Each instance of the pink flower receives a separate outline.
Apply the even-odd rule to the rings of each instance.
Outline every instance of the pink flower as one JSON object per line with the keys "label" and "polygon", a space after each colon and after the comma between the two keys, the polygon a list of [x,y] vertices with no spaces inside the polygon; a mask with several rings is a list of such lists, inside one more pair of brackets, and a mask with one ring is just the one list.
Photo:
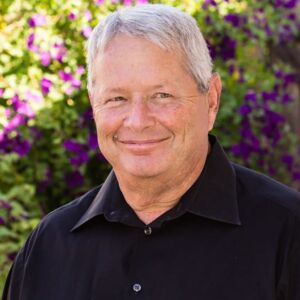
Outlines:
{"label": "pink flower", "polygon": [[55,43],[53,47],[53,58],[59,62],[62,63],[63,60],[67,53],[67,49],[65,47],[63,43]]}
{"label": "pink flower", "polygon": [[28,23],[30,27],[34,27],[39,26],[46,25],[47,23],[46,17],[43,15],[38,14],[34,14],[28,21]]}
{"label": "pink flower", "polygon": [[42,103],[44,102],[44,98],[39,94],[38,93],[34,93],[28,90],[28,91],[25,92],[24,97],[25,100],[29,101],[33,100],[37,103]]}
{"label": "pink flower", "polygon": [[129,6],[132,4],[132,0],[124,0],[123,3],[124,5]]}
{"label": "pink flower", "polygon": [[41,89],[43,94],[45,95],[49,93],[51,88],[53,85],[52,81],[44,77],[43,77],[41,81]]}
{"label": "pink flower", "polygon": [[81,86],[81,81],[78,79],[73,79],[72,84],[73,87],[79,89]]}
{"label": "pink flower", "polygon": [[5,130],[7,133],[12,131],[17,127],[25,123],[25,118],[24,116],[19,114],[20,115],[15,115],[8,123],[7,125],[6,123]]}
{"label": "pink flower", "polygon": [[78,75],[82,75],[85,71],[85,70],[84,66],[80,65],[80,67],[79,65],[76,71],[76,72]]}
{"label": "pink flower", "polygon": [[60,78],[64,81],[66,82],[74,80],[73,79],[73,75],[71,73],[62,71],[61,69],[58,73]]}
{"label": "pink flower", "polygon": [[73,12],[72,12],[68,15],[68,19],[73,21],[74,20],[76,19],[76,14]]}
{"label": "pink flower", "polygon": [[103,4],[104,2],[104,0],[94,0],[95,4],[98,5],[98,6]]}
{"label": "pink flower", "polygon": [[82,32],[81,32],[83,36],[87,38],[91,35],[92,31],[92,28],[89,26],[87,26],[83,28]]}
{"label": "pink flower", "polygon": [[40,53],[41,64],[44,66],[48,66],[50,64],[51,60],[51,56],[49,52],[48,51],[44,51]]}
{"label": "pink flower", "polygon": [[0,88],[0,97],[2,97],[4,93],[4,89]]}
{"label": "pink flower", "polygon": [[35,45],[34,46],[35,35],[36,34],[32,33],[28,36],[27,41],[27,46],[29,50],[34,52],[38,52],[39,48],[39,46]]}
{"label": "pink flower", "polygon": [[90,21],[92,19],[92,15],[90,11],[88,10],[86,10],[84,15],[87,21]]}

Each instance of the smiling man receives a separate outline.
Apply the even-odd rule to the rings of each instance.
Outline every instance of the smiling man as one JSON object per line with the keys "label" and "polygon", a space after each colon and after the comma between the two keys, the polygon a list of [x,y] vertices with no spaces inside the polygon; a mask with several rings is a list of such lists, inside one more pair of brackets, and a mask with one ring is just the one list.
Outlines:
{"label": "smiling man", "polygon": [[162,5],[143,5],[120,10],[106,17],[94,30],[88,45],[89,80],[88,87],[96,125],[100,150],[114,168],[102,185],[48,215],[32,234],[18,255],[8,279],[4,294],[4,300],[91,299],[138,299],[272,300],[300,300],[300,198],[299,194],[265,176],[232,163],[228,160],[216,138],[210,135],[218,111],[221,88],[220,76],[212,73],[212,64],[206,44],[194,20],[189,16],[174,8]]}

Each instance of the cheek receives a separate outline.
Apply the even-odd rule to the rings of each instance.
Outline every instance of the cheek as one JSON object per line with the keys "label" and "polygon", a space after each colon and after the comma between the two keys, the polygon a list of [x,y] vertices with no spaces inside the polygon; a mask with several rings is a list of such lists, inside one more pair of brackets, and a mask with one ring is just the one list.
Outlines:
{"label": "cheek", "polygon": [[117,129],[120,127],[121,121],[117,114],[111,112],[103,111],[99,111],[94,114],[94,117],[97,131],[98,135],[101,139],[111,136],[113,136]]}

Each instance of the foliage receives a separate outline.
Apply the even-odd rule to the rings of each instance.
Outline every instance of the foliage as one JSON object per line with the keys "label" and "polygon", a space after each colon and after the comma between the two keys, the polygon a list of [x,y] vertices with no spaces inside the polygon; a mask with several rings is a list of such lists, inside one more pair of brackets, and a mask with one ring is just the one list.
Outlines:
{"label": "foliage", "polygon": [[[4,0],[1,5],[0,28],[0,209],[0,280],[4,280],[5,275],[16,253],[28,235],[43,215],[103,181],[109,168],[97,147],[97,141],[86,89],[85,43],[93,28],[103,16],[121,6],[134,4],[132,0],[82,1],[76,0],[61,2],[50,0]],[[300,182],[300,167],[297,158],[296,139],[283,112],[289,111],[293,99],[289,92],[290,85],[294,83],[296,78],[291,67],[283,63],[270,60],[270,50],[272,46],[292,42],[298,33],[299,24],[293,11],[298,1],[204,0],[191,1],[185,0],[163,0],[154,2],[176,6],[192,15],[196,19],[208,42],[215,61],[215,69],[220,73],[223,83],[222,105],[215,131],[231,158],[247,166],[260,170],[292,186]]]}

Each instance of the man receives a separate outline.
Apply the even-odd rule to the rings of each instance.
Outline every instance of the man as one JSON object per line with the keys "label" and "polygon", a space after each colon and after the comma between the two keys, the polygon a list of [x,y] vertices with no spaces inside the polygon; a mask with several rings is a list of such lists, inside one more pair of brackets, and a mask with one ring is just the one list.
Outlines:
{"label": "man", "polygon": [[105,18],[94,30],[88,45],[89,80],[88,89],[98,134],[99,148],[114,168],[103,185],[49,214],[34,231],[18,255],[8,279],[4,294],[4,300],[91,299],[135,299],[276,300],[300,300],[300,198],[299,194],[265,176],[229,162],[215,137],[207,135],[213,126],[218,111],[221,85],[218,75],[212,73],[212,66],[206,44],[194,20],[177,9],[161,5],[144,5],[118,11]]}

